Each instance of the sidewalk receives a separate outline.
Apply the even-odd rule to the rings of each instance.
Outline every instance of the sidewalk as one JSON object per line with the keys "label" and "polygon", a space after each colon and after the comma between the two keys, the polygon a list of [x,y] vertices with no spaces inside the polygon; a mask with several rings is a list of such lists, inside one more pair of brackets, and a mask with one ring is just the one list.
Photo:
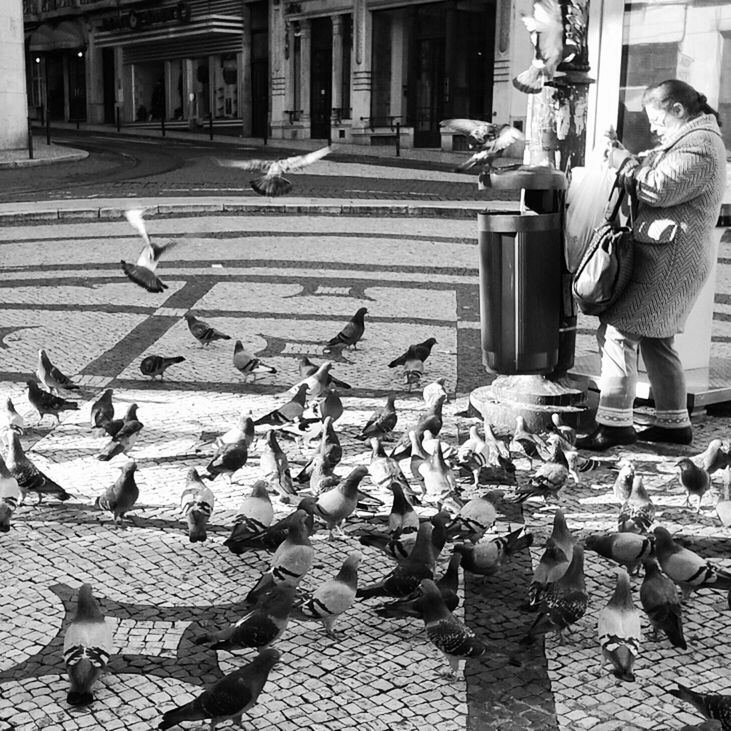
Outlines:
{"label": "sidewalk", "polygon": [[0,168],[26,167],[46,165],[62,162],[83,160],[90,154],[84,150],[75,149],[51,143],[50,146],[40,139],[40,135],[33,134],[33,158],[29,158],[29,149],[11,150],[0,150]]}

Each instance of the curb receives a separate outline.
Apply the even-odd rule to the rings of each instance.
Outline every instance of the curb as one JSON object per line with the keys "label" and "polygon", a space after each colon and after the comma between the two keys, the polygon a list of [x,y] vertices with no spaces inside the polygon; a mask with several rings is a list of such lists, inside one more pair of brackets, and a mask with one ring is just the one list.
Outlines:
{"label": "curb", "polygon": [[[472,205],[439,206],[399,204],[375,204],[359,205],[355,203],[341,204],[261,204],[201,203],[189,204],[162,203],[145,208],[147,217],[161,216],[211,214],[286,215],[304,214],[309,215],[372,216],[438,218],[473,219],[476,213],[487,209],[489,202]],[[124,218],[125,207],[80,207],[76,208],[55,208],[26,211],[0,212],[0,226],[62,220],[67,221],[112,220]]]}
{"label": "curb", "polygon": [[84,150],[75,150],[64,154],[48,157],[28,159],[21,159],[4,161],[0,161],[0,169],[32,167],[50,165],[58,163],[81,161],[89,156],[89,152]]}

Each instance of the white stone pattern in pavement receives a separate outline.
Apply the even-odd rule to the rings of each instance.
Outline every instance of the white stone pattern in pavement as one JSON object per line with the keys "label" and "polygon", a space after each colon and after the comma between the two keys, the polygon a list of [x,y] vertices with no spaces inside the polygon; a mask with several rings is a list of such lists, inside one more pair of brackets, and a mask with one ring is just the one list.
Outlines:
{"label": "white stone pattern in pavement", "polygon": [[[0,643],[0,724],[11,722],[15,731],[96,729],[145,731],[156,726],[161,712],[193,698],[207,679],[241,666],[254,652],[195,651],[191,639],[203,627],[226,624],[241,616],[237,605],[268,563],[265,553],[234,556],[223,546],[241,501],[260,474],[258,445],[231,484],[221,476],[212,484],[217,501],[206,543],[190,544],[180,517],[179,500],[188,467],[206,468],[213,437],[226,431],[247,408],[257,417],[283,402],[282,393],[296,381],[296,359],[301,351],[325,359],[317,344],[334,335],[358,305],[366,305],[372,318],[361,346],[336,359],[335,374],[378,396],[343,397],[347,410],[337,426],[346,453],[338,474],[370,459],[366,446],[352,438],[386,390],[400,388],[399,376],[384,365],[407,344],[434,335],[438,341],[424,377],[445,376],[452,391],[457,373],[457,306],[454,285],[476,286],[476,249],[463,242],[475,234],[470,221],[202,216],[151,221],[151,235],[182,237],[159,275],[172,287],[162,295],[149,295],[123,279],[117,260],[135,255],[137,242],[123,222],[0,228],[5,301],[20,306],[0,311],[3,327],[14,328],[0,349],[0,371],[32,374],[38,347],[46,347],[58,365],[72,376],[93,363],[98,370],[77,379],[85,385],[78,412],[64,412],[55,428],[48,416],[40,427],[18,378],[0,383],[0,396],[10,396],[30,425],[22,439],[31,459],[74,496],[64,505],[49,498],[45,507],[24,506],[16,512],[12,530],[0,538]],[[469,727],[466,681],[447,682],[436,675],[446,662],[421,631],[421,622],[381,621],[370,602],[359,602],[339,621],[345,640],[328,640],[319,624],[291,622],[277,646],[284,653],[248,718],[251,728],[274,731],[307,728],[316,731],[461,730]],[[596,636],[597,614],[611,596],[615,574],[608,562],[587,551],[586,569],[591,608],[560,647],[552,636],[545,643],[559,729],[676,729],[701,718],[667,693],[676,678],[707,692],[727,692],[731,638],[724,594],[703,590],[683,609],[689,651],[675,651],[667,641],[643,642],[636,666],[637,682],[617,685],[606,669],[596,676],[600,654]],[[114,628],[115,655],[89,710],[70,709],[65,700],[68,685],[61,658],[64,603],[88,580]],[[94,459],[106,440],[89,430],[89,406],[110,378],[102,367],[110,351],[120,364],[112,383],[117,417],[134,401],[145,426],[129,457],[137,461],[140,496],[127,530],[114,529],[109,516],[93,508],[94,499],[117,478],[124,455],[107,463]],[[659,509],[658,522],[691,538],[695,549],[730,570],[729,543],[707,498],[699,516],[686,510],[671,460],[691,447],[666,454],[631,447],[630,451]],[[615,473],[607,469],[582,474],[582,485],[567,487],[559,500],[577,537],[615,528],[617,507],[610,494]],[[231,365],[232,342],[218,342],[205,349],[195,343],[180,316],[189,309],[215,312],[206,320],[244,343],[278,368],[277,376],[261,380],[275,393],[244,385]],[[335,573],[358,539],[329,543],[322,531],[313,538],[317,560],[302,585],[311,588]],[[139,361],[151,353],[184,354],[187,361],[171,368],[164,384],[140,384]],[[526,526],[536,534],[531,556],[538,561],[554,512],[530,501],[525,513]],[[714,436],[727,437],[729,420],[694,414],[695,452]],[[456,414],[466,408],[466,394],[459,394],[447,407],[443,438],[454,445],[470,423]],[[366,547],[359,583],[375,581],[393,566],[385,557]],[[125,341],[124,353],[116,345],[153,315],[170,325],[150,341]],[[414,422],[421,408],[418,395],[398,391],[399,429]],[[290,442],[281,440],[295,471],[306,457]],[[35,266],[61,267],[79,282],[51,286],[59,271]],[[226,276],[255,273],[267,280],[225,281]],[[48,282],[35,300],[28,279]],[[730,336],[726,322],[716,322],[713,335]],[[292,509],[273,496],[277,517]],[[517,459],[519,480],[527,478],[528,463]],[[303,292],[301,280],[327,280]],[[316,237],[345,230],[358,237]],[[366,272],[374,262],[392,269]],[[640,579],[631,579],[635,603]],[[277,230],[313,236],[279,236]],[[242,266],[210,266],[240,260]],[[432,234],[436,242],[413,238]],[[582,334],[579,347],[590,347]]]}

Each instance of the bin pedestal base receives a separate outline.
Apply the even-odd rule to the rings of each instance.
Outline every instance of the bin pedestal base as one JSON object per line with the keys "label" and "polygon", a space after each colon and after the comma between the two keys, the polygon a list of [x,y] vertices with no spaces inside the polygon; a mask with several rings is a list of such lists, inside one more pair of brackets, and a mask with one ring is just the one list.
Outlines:
{"label": "bin pedestal base", "polygon": [[499,431],[514,431],[516,418],[519,414],[525,418],[528,429],[532,431],[548,431],[551,427],[551,415],[558,412],[565,422],[580,431],[589,428],[594,421],[586,402],[587,389],[568,381],[556,382],[539,375],[527,376],[509,376],[501,375],[496,378],[491,385],[475,389],[470,395],[470,406]]}

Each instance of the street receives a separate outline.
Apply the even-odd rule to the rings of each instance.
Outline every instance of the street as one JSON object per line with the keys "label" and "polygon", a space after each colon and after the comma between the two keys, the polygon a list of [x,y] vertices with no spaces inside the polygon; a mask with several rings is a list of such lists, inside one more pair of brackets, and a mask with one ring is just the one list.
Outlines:
{"label": "street", "polygon": [[[476,422],[467,412],[469,392],[487,381],[481,357],[475,218],[440,215],[432,210],[396,216],[398,203],[488,202],[473,178],[451,172],[449,165],[352,158],[336,154],[292,178],[295,192],[257,213],[195,210],[211,198],[265,205],[248,187],[248,175],[216,165],[214,156],[275,155],[274,149],[245,150],[199,141],[156,142],[64,132],[60,135],[92,153],[84,162],[0,172],[0,287],[0,396],[10,397],[27,424],[21,443],[31,460],[73,496],[66,502],[29,496],[0,540],[0,643],[0,731],[65,731],[93,729],[141,731],[156,727],[163,712],[192,699],[211,683],[253,658],[255,650],[216,651],[192,641],[202,630],[225,626],[243,616],[242,599],[270,563],[265,551],[233,555],[224,546],[243,498],[260,477],[262,426],[243,469],[210,483],[216,499],[205,543],[189,543],[179,501],[189,467],[203,473],[213,454],[212,440],[236,424],[243,411],[259,417],[288,400],[287,389],[299,381],[297,359],[333,360],[333,374],[354,386],[340,392],[346,412],[335,426],[344,449],[339,476],[371,460],[369,445],[354,438],[374,408],[395,393],[400,436],[424,410],[420,387],[407,392],[401,369],[386,366],[411,343],[437,338],[420,386],[444,376],[449,397],[440,438],[456,450]],[[244,715],[244,727],[265,730],[463,731],[680,729],[703,720],[698,713],[669,694],[676,681],[728,693],[731,640],[726,592],[701,589],[682,610],[688,651],[645,639],[650,623],[642,612],[643,641],[635,665],[636,681],[620,683],[600,661],[596,619],[616,586],[615,564],[587,550],[585,568],[589,607],[560,643],[555,633],[527,648],[519,644],[536,616],[519,609],[551,529],[557,503],[531,499],[522,506],[502,500],[491,539],[523,525],[533,536],[532,546],[515,553],[492,577],[460,572],[460,604],[455,613],[489,645],[485,656],[471,659],[455,681],[440,677],[447,660],[426,638],[421,620],[384,620],[375,614],[376,599],[360,600],[338,620],[343,640],[329,639],[319,623],[291,621],[276,646],[282,653],[257,704]],[[708,494],[699,513],[689,510],[673,464],[679,455],[697,455],[713,437],[728,439],[729,417],[693,414],[694,444],[672,450],[638,444],[602,455],[604,462],[565,487],[558,500],[575,539],[616,530],[618,505],[612,493],[618,456],[631,457],[658,509],[657,520],[701,556],[731,571],[731,535],[720,524]],[[71,708],[66,701],[68,682],[62,656],[63,639],[78,588],[89,582],[114,633],[114,653],[89,708]],[[360,512],[345,524],[346,539],[329,542],[324,528],[312,536],[316,563],[301,585],[311,590],[336,573],[349,551],[363,550],[358,585],[374,584],[394,567],[390,559],[357,541],[373,517]],[[135,261],[142,242],[118,211],[142,200],[170,208],[146,221],[153,242],[175,242],[156,270],[169,289],[152,295],[127,280],[119,260]],[[105,463],[95,458],[108,438],[89,429],[90,402],[112,387],[117,418],[134,402],[144,429],[129,454]],[[41,419],[26,398],[40,347],[79,385],[79,410]],[[140,496],[121,529],[93,502],[113,482],[128,459],[135,459]],[[727,346],[731,336],[726,304],[731,293],[731,249],[721,243],[714,341]],[[364,338],[355,348],[329,354],[324,346],[361,306],[367,307]],[[247,384],[231,363],[236,339],[278,372]],[[190,311],[233,338],[203,347],[191,336],[183,316]],[[140,361],[148,355],[183,356],[158,382],[140,374]],[[464,500],[493,488],[510,497],[516,485],[471,485],[471,476],[458,476]],[[317,206],[361,200],[374,203],[371,213],[337,215]],[[281,439],[294,473],[314,452]],[[593,350],[594,318],[580,318],[577,349]],[[381,499],[380,519],[391,510],[391,491],[375,487],[367,476],[361,487]],[[46,221],[16,219],[59,205],[69,216]],[[516,450],[517,482],[525,485],[534,468]],[[273,492],[271,497],[277,519],[293,509]],[[448,543],[438,559],[440,576],[452,552]],[[631,578],[637,609],[641,577]],[[108,219],[93,215],[96,205],[109,211]],[[276,209],[295,199],[301,210]]]}

